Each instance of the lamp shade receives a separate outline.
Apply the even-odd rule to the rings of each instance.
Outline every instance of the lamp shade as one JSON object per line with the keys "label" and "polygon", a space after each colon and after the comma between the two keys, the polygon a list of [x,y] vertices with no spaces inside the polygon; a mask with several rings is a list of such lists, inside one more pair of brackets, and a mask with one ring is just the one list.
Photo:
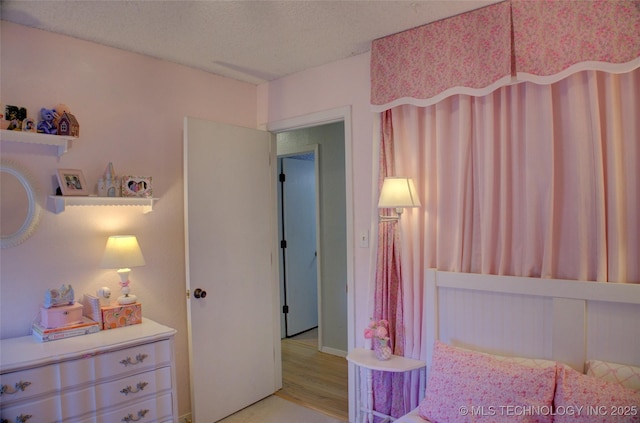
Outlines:
{"label": "lamp shade", "polygon": [[421,206],[414,184],[411,178],[401,177],[386,177],[383,182],[383,184],[379,199],[378,208],[394,208],[417,207]]}
{"label": "lamp shade", "polygon": [[101,264],[101,268],[113,268],[117,269],[141,266],[145,265],[145,260],[143,256],[136,237],[131,235],[116,235],[108,238]]}

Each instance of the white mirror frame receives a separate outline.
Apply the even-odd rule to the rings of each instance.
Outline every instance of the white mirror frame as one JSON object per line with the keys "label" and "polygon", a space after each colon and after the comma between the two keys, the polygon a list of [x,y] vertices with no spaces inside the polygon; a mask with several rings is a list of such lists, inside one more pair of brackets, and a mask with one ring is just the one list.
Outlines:
{"label": "white mirror frame", "polygon": [[14,233],[8,236],[0,236],[2,249],[16,246],[22,243],[32,235],[39,223],[41,208],[36,198],[36,192],[25,172],[18,166],[14,163],[3,159],[0,164],[0,172],[6,172],[16,177],[24,189],[27,196],[28,204],[27,212],[23,223],[19,229]]}

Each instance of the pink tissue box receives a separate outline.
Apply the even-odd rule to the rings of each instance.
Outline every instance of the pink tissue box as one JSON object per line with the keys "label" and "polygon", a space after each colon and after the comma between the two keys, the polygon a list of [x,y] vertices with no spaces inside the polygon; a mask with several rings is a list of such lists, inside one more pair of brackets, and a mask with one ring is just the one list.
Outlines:
{"label": "pink tissue box", "polygon": [[118,304],[105,307],[101,307],[103,326],[104,330],[117,328],[142,323],[141,303],[134,303],[134,304],[124,305],[120,305]]}
{"label": "pink tissue box", "polygon": [[40,320],[41,320],[40,325],[48,329],[57,328],[82,322],[83,314],[83,306],[77,302],[71,305],[53,307],[49,308],[41,307]]}

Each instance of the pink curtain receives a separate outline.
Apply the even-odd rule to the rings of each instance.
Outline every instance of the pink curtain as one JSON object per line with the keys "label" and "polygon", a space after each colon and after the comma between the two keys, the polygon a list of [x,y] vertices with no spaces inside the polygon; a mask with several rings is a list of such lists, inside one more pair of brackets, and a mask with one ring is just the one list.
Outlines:
{"label": "pink curtain", "polygon": [[[383,114],[381,177],[395,170],[395,174],[413,177],[423,205],[422,209],[406,209],[399,225],[380,224],[380,239],[376,288],[382,290],[376,298],[376,317],[391,316],[383,311],[402,301],[395,311],[397,333],[401,333],[397,322],[404,322],[404,356],[424,359],[421,322],[424,274],[426,268],[463,272],[631,283],[640,283],[640,129],[640,68],[632,72],[618,75],[595,71],[582,71],[550,86],[525,83],[501,88],[486,97],[453,96],[431,107],[399,106]],[[379,380],[374,391],[381,411],[401,412],[400,401],[394,399],[403,382],[404,410],[418,400],[418,376],[414,371],[401,381]],[[394,229],[401,229],[401,248]],[[401,264],[397,264],[398,249],[402,249]]]}
{"label": "pink curtain", "polygon": [[[601,281],[640,283],[640,118],[640,68],[632,72],[618,75],[595,71],[582,71],[552,85],[524,83],[499,89],[486,97],[453,96],[431,107],[400,106],[391,110],[393,130],[396,173],[414,178],[423,206],[421,212],[409,212],[402,216],[403,288],[405,292],[405,314],[417,307],[415,296],[420,294],[424,269],[430,267],[451,271]],[[420,322],[406,323],[407,353],[415,355],[420,343]]]}
{"label": "pink curtain", "polygon": [[[394,354],[404,356],[403,296],[402,292],[400,258],[400,244],[399,233],[396,222],[383,222],[378,226],[378,235],[374,298],[374,306],[373,319],[378,320],[383,319],[389,321],[389,329],[390,345]],[[403,397],[404,380],[403,375],[374,371],[373,376],[374,398],[374,410],[378,411],[387,415],[398,417],[410,410],[404,408]],[[394,148],[391,112],[383,112],[381,124],[382,130],[380,145],[379,174],[378,189],[380,190],[385,176],[394,176]],[[389,210],[383,210],[384,215]]]}

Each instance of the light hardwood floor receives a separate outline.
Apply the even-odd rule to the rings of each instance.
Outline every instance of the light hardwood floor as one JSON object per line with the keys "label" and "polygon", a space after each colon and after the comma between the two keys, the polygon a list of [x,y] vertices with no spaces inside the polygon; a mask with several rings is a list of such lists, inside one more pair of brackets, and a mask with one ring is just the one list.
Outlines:
{"label": "light hardwood floor", "polygon": [[345,358],[320,352],[317,348],[317,338],[311,332],[294,338],[282,340],[282,354],[283,388],[274,394],[280,397],[324,413],[330,416],[346,422],[348,421],[348,366]]}

